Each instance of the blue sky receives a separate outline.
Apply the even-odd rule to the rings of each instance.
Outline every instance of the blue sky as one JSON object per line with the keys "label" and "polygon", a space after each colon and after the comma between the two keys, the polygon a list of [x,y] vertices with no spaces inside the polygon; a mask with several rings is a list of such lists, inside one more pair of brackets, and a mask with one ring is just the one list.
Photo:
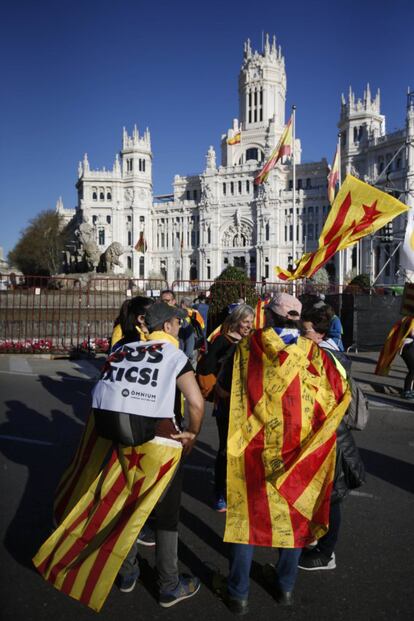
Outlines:
{"label": "blue sky", "polygon": [[229,0],[149,2],[133,0],[15,0],[4,5],[0,28],[0,65],[2,74],[0,168],[2,178],[0,200],[2,219],[0,242],[7,254],[30,219],[45,209],[54,208],[60,194],[66,207],[76,206],[77,163],[87,151],[92,168],[111,167],[116,152],[120,149],[122,126],[131,131],[135,121],[140,130],[150,127],[153,151],[154,194],[171,193],[174,174],[187,174],[203,171],[207,148],[213,143],[219,155],[220,137],[238,114],[237,86],[244,40],[250,37],[256,50],[261,48],[262,31],[275,34],[285,56],[287,76],[287,107],[297,105],[297,136],[301,138],[303,162],[331,158],[335,147],[341,92],[347,93],[350,83],[360,97],[368,80],[374,93],[380,86],[382,111],[387,116],[387,132],[404,126],[407,86],[414,88],[414,55],[410,34],[414,17],[413,0],[349,0],[345,4],[318,0],[298,0],[294,2]]}

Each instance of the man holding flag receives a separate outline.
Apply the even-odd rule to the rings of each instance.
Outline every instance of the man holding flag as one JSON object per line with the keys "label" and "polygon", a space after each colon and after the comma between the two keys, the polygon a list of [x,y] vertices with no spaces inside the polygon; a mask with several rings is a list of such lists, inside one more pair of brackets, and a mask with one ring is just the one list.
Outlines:
{"label": "man holding flag", "polygon": [[293,296],[281,292],[270,301],[266,309],[266,328],[257,330],[250,336],[242,340],[235,353],[234,361],[228,361],[218,381],[221,390],[231,393],[227,451],[227,516],[224,540],[230,543],[230,565],[226,601],[231,612],[244,615],[248,610],[249,576],[255,545],[279,548],[279,561],[269,572],[276,597],[280,605],[293,605],[293,592],[302,548],[328,531],[330,497],[335,467],[336,430],[351,400],[349,386],[327,354],[308,339],[300,337],[298,328],[302,304]]}

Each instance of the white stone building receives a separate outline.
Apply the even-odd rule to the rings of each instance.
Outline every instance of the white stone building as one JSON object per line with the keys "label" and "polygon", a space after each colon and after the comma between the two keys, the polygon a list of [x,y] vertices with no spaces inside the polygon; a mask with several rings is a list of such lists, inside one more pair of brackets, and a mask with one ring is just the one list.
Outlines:
{"label": "white stone building", "polygon": [[[289,162],[277,165],[263,186],[254,186],[254,179],[260,167],[277,143],[287,121],[285,61],[280,48],[266,36],[263,52],[253,51],[249,40],[244,46],[244,55],[239,77],[239,116],[221,140],[221,164],[212,146],[207,150],[205,171],[195,176],[175,175],[172,195],[153,197],[151,143],[149,129],[141,137],[136,126],[130,137],[124,128],[121,153],[116,156],[112,170],[91,170],[86,154],[78,167],[78,205],[76,210],[65,210],[60,199],[56,208],[67,220],[76,215],[94,226],[98,247],[103,250],[113,241],[119,241],[127,251],[121,258],[127,271],[137,279],[160,273],[170,284],[175,280],[211,280],[228,265],[242,266],[253,280],[267,279],[275,281],[273,266],[287,267],[292,260],[292,168]],[[356,101],[351,89],[347,101],[343,97],[339,126],[342,136],[342,172],[352,172],[372,183],[405,142],[407,129],[389,135],[385,134],[385,117],[381,115],[379,93],[372,99],[368,86],[362,100]],[[327,196],[328,161],[300,164],[301,142],[296,138],[296,198],[297,220],[296,258],[314,249],[329,208]],[[348,251],[345,261],[345,271],[361,265],[361,271],[379,270],[393,246],[375,239],[364,243],[360,253]],[[394,158],[389,174],[382,177],[383,185],[405,190],[407,174],[407,150],[402,148]],[[398,264],[398,252],[381,280],[393,280]],[[145,239],[146,252],[134,249],[140,237]],[[401,237],[405,219],[401,218],[396,228]],[[240,141],[234,140],[240,131]],[[334,277],[335,268],[332,264],[331,272]]]}

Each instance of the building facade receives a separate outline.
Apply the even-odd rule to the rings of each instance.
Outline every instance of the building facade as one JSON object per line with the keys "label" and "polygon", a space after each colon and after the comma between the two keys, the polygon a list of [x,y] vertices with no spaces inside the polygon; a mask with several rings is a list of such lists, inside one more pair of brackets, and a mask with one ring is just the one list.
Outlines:
{"label": "building facade", "polygon": [[[176,280],[209,280],[215,277],[228,265],[241,266],[253,280],[275,279],[273,268],[277,265],[285,268],[305,252],[314,250],[329,209],[327,194],[328,164],[326,160],[302,164],[300,139],[295,140],[296,177],[296,256],[292,257],[293,223],[293,192],[291,162],[279,162],[264,184],[255,187],[254,180],[261,165],[276,145],[287,121],[285,61],[280,47],[267,36],[261,53],[253,50],[249,40],[244,45],[244,55],[239,77],[239,115],[221,138],[221,162],[217,163],[217,156],[213,147],[208,148],[204,172],[191,176],[175,175],[172,195],[154,197],[152,183],[152,154],[150,133],[147,128],[142,136],[135,125],[131,136],[124,128],[120,154],[116,155],[112,170],[92,170],[86,154],[79,164],[77,185],[78,203],[76,210],[65,210],[60,199],[56,209],[68,220],[74,217],[79,221],[86,221],[94,227],[97,244],[102,251],[113,241],[119,242],[126,248],[122,260],[126,272],[137,278],[162,277],[171,283]],[[347,101],[343,96],[339,125],[341,136],[342,174],[350,172],[371,183],[378,181],[379,187],[405,191],[409,159],[405,145],[410,122],[407,113],[407,128],[393,134],[385,134],[385,118],[380,112],[380,94],[372,96],[368,87],[361,101],[350,90]],[[360,244],[360,248],[345,252],[345,271],[378,272],[393,249],[394,240],[385,243],[378,237]],[[384,272],[383,282],[394,280],[398,265],[398,251]],[[402,236],[405,225],[404,217],[394,224],[394,237]],[[337,267],[334,262],[329,267],[333,280],[337,275]]]}

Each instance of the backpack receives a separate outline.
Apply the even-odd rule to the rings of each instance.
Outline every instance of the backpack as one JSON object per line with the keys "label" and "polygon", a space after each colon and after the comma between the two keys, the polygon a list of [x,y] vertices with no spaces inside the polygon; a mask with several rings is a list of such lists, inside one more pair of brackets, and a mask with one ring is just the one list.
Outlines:
{"label": "backpack", "polygon": [[348,380],[351,388],[352,400],[343,419],[348,428],[352,430],[362,430],[366,427],[369,417],[369,403],[356,381],[349,377]]}

